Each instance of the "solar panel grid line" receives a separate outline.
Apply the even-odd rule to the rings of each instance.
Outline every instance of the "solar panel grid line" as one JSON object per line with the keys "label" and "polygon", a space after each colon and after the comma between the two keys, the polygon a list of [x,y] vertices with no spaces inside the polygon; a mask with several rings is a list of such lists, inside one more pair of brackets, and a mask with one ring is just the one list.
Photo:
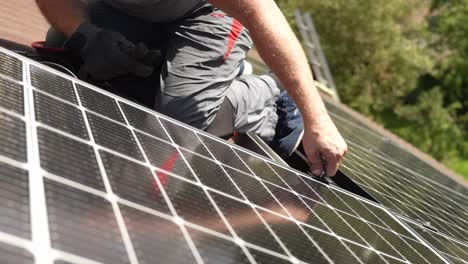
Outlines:
{"label": "solar panel grid line", "polygon": [[[468,248],[468,243],[467,243],[456,238],[450,236],[444,233],[439,232],[432,230],[434,229],[429,228],[423,223],[419,222],[404,216],[398,216],[402,221],[415,225],[431,234],[433,234],[444,238],[464,246]],[[466,253],[468,257],[468,250]]]}
{"label": "solar panel grid line", "polygon": [[[238,156],[244,164],[251,172],[254,175],[258,178],[261,183],[269,192],[280,205],[288,214],[290,218],[294,220],[294,218],[282,204],[275,196],[265,185],[263,182],[263,179],[262,179],[256,175],[255,174],[250,168],[247,163],[245,163],[243,159],[239,156]],[[314,245],[323,255],[326,259],[332,263],[334,262],[330,259],[330,258],[316,242],[312,237],[311,238],[295,220],[294,222],[298,225],[301,230],[309,239]],[[277,174],[278,177],[286,183],[281,177]],[[310,209],[305,202],[304,205]],[[237,155],[239,153],[235,152],[236,156]],[[299,195],[298,198],[302,200]],[[273,169],[272,172],[276,173]],[[292,190],[289,185],[287,186]],[[282,167],[285,169],[287,168]],[[281,188],[280,186],[277,187]]]}
{"label": "solar panel grid line", "polygon": [[[418,253],[418,255],[419,255],[424,258],[424,256],[422,256],[416,249],[415,252]],[[367,200],[361,199],[365,202],[371,204],[371,202],[369,201],[365,201]],[[382,209],[386,210],[387,212],[387,209],[382,207]],[[336,190],[340,191],[342,190],[338,189]],[[412,240],[413,240],[413,238],[409,238]],[[405,227],[406,229],[408,228],[406,227]],[[342,192],[344,193],[343,190]],[[391,231],[394,232],[396,231]],[[388,211],[387,213],[389,213]],[[398,235],[400,235],[399,233]],[[429,260],[428,262],[430,262]]]}
{"label": "solar panel grid line", "polygon": [[[248,249],[254,249],[268,254],[284,260],[288,262],[288,263],[297,264],[304,264],[304,262],[302,262],[296,259],[292,259],[290,256],[286,256],[274,251],[261,247],[257,245],[246,242],[243,242],[247,245]],[[305,264],[307,264],[306,262]]]}
{"label": "solar panel grid line", "polygon": [[17,80],[7,75],[5,75],[0,72],[0,78],[4,80],[18,84],[23,85],[23,80]]}
{"label": "solar panel grid line", "polygon": [[[301,230],[309,239],[313,244],[322,254],[330,263],[334,263],[333,262],[329,257],[313,239],[304,231],[300,225],[296,223],[297,225]],[[294,218],[282,204],[277,198],[267,187],[263,181],[259,178],[258,179],[259,181],[265,188],[275,200],[277,202],[278,202],[283,209],[288,214],[290,221],[291,219],[294,223],[295,222]],[[262,219],[261,215],[257,212],[255,208],[254,209],[257,213],[258,217]],[[243,194],[245,201],[249,201],[247,197]],[[263,220],[265,225],[269,225],[268,224],[267,222]],[[250,169],[248,165],[244,163],[247,167],[248,168]],[[255,174],[251,169],[252,174],[255,175]],[[213,156],[213,158],[215,158],[213,154],[211,153]],[[272,229],[271,232],[275,232]],[[293,258],[294,256],[290,253]],[[228,177],[230,177],[229,174]],[[233,182],[236,184],[234,181]]]}
{"label": "solar panel grid line", "polygon": [[[102,262],[100,262],[90,259],[77,255],[62,251],[55,249],[50,249],[52,250],[48,253],[54,256],[55,260],[54,264],[62,263],[65,264],[72,264],[76,263],[85,264],[102,264]],[[62,261],[64,262],[59,262]]]}
{"label": "solar panel grid line", "polygon": [[[179,228],[180,228],[198,264],[199,263],[204,263],[199,252],[198,251],[187,230],[182,224],[179,224]],[[170,209],[172,214],[176,217],[176,222],[178,217],[180,218],[169,197],[165,191],[165,189],[160,180],[157,174],[153,170],[152,173],[153,177],[158,185],[159,189],[164,197],[165,200]],[[151,165],[147,155],[138,138],[133,128],[129,128],[143,156],[146,165]],[[131,126],[127,118],[119,103],[117,101],[117,105],[124,119],[127,126]],[[166,134],[168,135],[169,139],[171,139],[169,135],[165,129]]]}
{"label": "solar panel grid line", "polygon": [[[46,172],[45,176],[56,181],[70,186],[79,189],[83,190],[106,199],[109,199],[109,195],[106,193],[78,183],[63,178]],[[165,219],[176,222],[180,220],[180,218],[176,216],[175,217],[167,215],[155,210],[151,209],[121,198],[116,196],[118,203],[126,205],[159,217],[165,218]],[[189,226],[210,234],[223,237],[223,234],[214,231],[191,223],[184,220],[183,225]],[[224,238],[228,237],[224,235]]]}
{"label": "solar panel grid line", "polygon": [[[348,247],[346,245],[343,241],[347,240],[347,241],[358,244],[358,243],[355,242],[342,237],[333,232],[332,228],[329,227],[320,217],[316,215],[316,216],[325,226],[325,227],[329,229],[330,235],[337,237],[339,241],[358,261],[362,263],[362,262],[356,254]],[[320,247],[310,235],[309,236],[305,230],[301,227],[302,225],[319,231],[320,232],[324,232],[324,231],[313,226],[311,226],[305,223],[300,222],[296,220],[290,215],[291,218],[295,221],[304,233],[314,244],[317,248],[321,249]],[[302,197],[298,196],[298,197],[304,204],[309,210],[313,211],[313,209],[309,207],[310,206],[306,203],[305,203]],[[322,253],[327,256],[325,252]],[[365,246],[360,244],[359,244],[361,246]]]}
{"label": "solar panel grid line", "polygon": [[[202,136],[210,138],[210,139],[221,143],[222,144],[227,145],[231,148],[235,150],[239,150],[245,152],[246,152],[251,155],[264,160],[273,161],[267,157],[261,155],[248,149],[242,148],[237,145],[225,140],[223,140],[212,135],[204,131],[191,127],[188,125],[178,121],[172,118],[167,116],[163,116],[157,113],[151,113],[158,117],[158,119],[163,120],[165,120],[174,124],[180,127],[193,131],[197,135],[200,142],[203,142],[198,135],[202,135]],[[168,129],[165,129],[166,133],[171,134],[166,130]],[[179,145],[175,142],[173,142],[174,145]],[[208,149],[205,144],[205,149]],[[145,109],[140,106],[139,107],[143,109]],[[164,128],[164,124],[160,123],[162,124]],[[144,111],[148,111],[147,109]],[[183,146],[179,146],[182,147],[183,149]]]}
{"label": "solar panel grid line", "polygon": [[[437,232],[430,229],[420,223],[415,221],[415,220],[400,216],[399,217],[403,222],[408,223],[415,226],[420,229],[413,228],[420,236],[424,240],[428,242],[426,243],[433,245],[435,249],[440,251],[442,253],[452,253],[448,255],[455,256],[458,258],[462,259],[465,257],[460,257],[461,251],[466,255],[466,259],[468,259],[468,244],[455,238],[449,236],[443,233]],[[440,239],[435,237],[438,236],[453,244],[455,248],[451,248],[447,243],[440,242]],[[435,239],[439,244],[435,244],[430,240],[428,240],[428,235],[430,239]],[[436,246],[442,246],[446,250],[445,252]],[[418,232],[419,229],[423,230],[423,234]],[[461,249],[462,245],[466,248],[465,250]],[[456,252],[454,250],[456,247]],[[456,244],[459,243],[459,245]]]}
{"label": "solar panel grid line", "polygon": [[[250,171],[256,177],[259,182],[266,190],[270,195],[273,195],[275,201],[279,203],[280,207],[286,210],[286,214],[289,216],[288,220],[293,220],[292,215],[285,207],[281,201],[283,198],[276,197],[272,192],[272,188],[288,192],[290,196],[291,195],[300,201],[308,207],[307,203],[303,201],[310,198],[307,198],[306,194],[296,192],[295,188],[286,181],[276,169],[272,167],[273,163],[268,159],[260,156],[254,153],[250,153],[236,146],[231,145],[229,147],[234,153]],[[178,153],[181,153],[185,163],[187,163],[188,167],[191,172],[195,176],[198,181],[197,184],[203,187],[202,190],[207,196],[211,204],[216,207],[217,212],[220,216],[225,217],[222,211],[217,205],[217,201],[212,197],[211,197],[210,193],[216,193],[234,200],[238,199],[238,198],[224,192],[205,185],[197,176],[197,172],[193,170],[191,163],[185,156],[185,154],[196,155],[198,154],[194,153],[189,149],[185,149],[183,145],[177,145],[172,139],[167,131],[165,131],[173,143],[169,144],[176,149]],[[250,165],[246,163],[243,159],[244,157],[239,156],[239,152],[246,153],[264,162],[266,166],[270,168],[272,174],[276,175],[279,180],[279,182],[276,181],[272,182],[265,181],[266,178],[257,176],[254,171],[250,170]],[[284,215],[275,212],[251,203],[247,205],[253,208],[255,214],[263,224],[274,237],[278,242],[282,244],[282,240],[283,238],[276,235],[277,231],[275,226],[270,226],[269,219],[264,219],[262,215],[266,212],[286,219]],[[145,149],[143,147],[136,133],[142,131],[137,128],[132,127],[126,117],[126,114],[120,103],[126,103],[125,99],[121,99],[113,96],[109,94],[110,100],[114,100],[119,107],[120,114],[124,117],[126,122],[125,129],[129,129],[130,133],[135,140],[139,150],[143,155],[146,155]],[[251,250],[253,254],[253,248],[259,249],[261,251],[270,255],[275,255],[281,259],[286,259],[293,262],[299,262],[299,259],[295,258],[295,253],[289,251],[287,246],[283,245],[286,249],[287,256],[277,253],[266,248],[260,247],[256,244],[252,244],[249,242],[245,242],[247,255]],[[157,178],[155,173],[162,170],[156,166],[150,164],[147,157],[146,162],[142,162],[138,160],[133,159],[133,157],[127,155],[113,150],[109,150],[109,152],[123,158],[127,160],[134,161],[139,164],[151,169],[153,176]],[[43,175],[44,179],[47,178],[47,179],[56,177],[55,180],[59,182],[65,183],[67,185],[74,185],[73,187],[76,189],[83,190],[89,193],[89,191],[94,189],[85,185],[80,185],[80,183],[72,181],[68,179],[64,178],[60,175],[51,175]],[[205,228],[205,227],[194,224],[188,221],[184,224],[182,221],[178,224],[192,228],[199,229],[197,230],[203,229],[202,232],[209,233],[214,236],[228,238],[224,234],[218,233],[216,231]],[[83,142],[83,140],[79,142],[91,145],[95,152],[98,160],[100,164],[101,172],[104,166],[103,161],[101,156],[101,150],[107,150],[107,148],[103,147],[98,144],[91,142]],[[226,171],[224,166],[229,167],[229,165],[222,164],[214,162],[216,164],[220,167],[221,170],[229,179],[235,188],[246,201],[248,201],[248,199],[244,194],[230,174]],[[357,261],[361,262],[353,250],[346,243],[356,244],[364,246],[351,240],[349,240],[348,242],[346,238],[337,237],[340,241],[340,245],[344,246],[349,253],[357,259]],[[43,127],[50,130],[55,129],[54,133],[55,132],[59,132],[56,134],[60,134],[75,141],[78,139],[76,138],[72,138],[73,135],[55,128],[45,126],[37,122],[33,124],[36,129]],[[313,245],[315,240],[305,231],[307,224],[293,221],[293,225],[297,225],[298,230],[306,237],[306,240],[310,240]],[[124,204],[125,200],[120,197],[105,194],[105,199],[110,200],[114,211],[116,210],[113,204],[117,205]],[[347,225],[346,219],[342,218],[345,216],[349,217],[349,212],[345,209],[346,213],[339,208],[331,207],[333,208],[329,208],[334,212],[343,215],[338,215],[340,219],[342,219]],[[374,251],[381,256],[384,262],[398,261],[398,259],[391,255],[386,254],[385,252],[381,253]],[[205,145],[205,141],[200,138],[202,136],[210,138],[212,136],[208,136],[201,132],[193,130],[198,139],[205,148],[210,151],[209,147]],[[406,204],[407,203],[411,202],[415,197],[397,192],[392,192],[398,194],[399,194],[400,199],[405,200]],[[169,177],[179,178],[179,180],[190,182],[188,179],[176,174],[168,172]],[[6,158],[2,160],[4,160],[9,164],[22,166],[28,168],[24,163],[16,161],[13,163]],[[86,108],[82,107],[79,109],[83,113],[87,112],[85,117],[88,117],[88,112],[92,115],[96,114],[95,113]],[[152,113],[151,111],[145,109],[144,111],[157,118],[162,118],[166,120],[167,118],[159,116],[159,114]],[[37,86],[31,89],[31,94],[35,92],[49,96],[48,92],[38,92]],[[101,114],[97,114],[98,117],[111,123],[115,123],[116,121],[102,116]],[[447,216],[437,210],[435,213],[442,217],[438,220],[441,221]],[[203,157],[212,160],[217,161],[217,160],[214,154],[210,152],[210,157]],[[78,82],[68,77],[64,77],[65,79],[69,79],[74,86],[74,90],[76,85]],[[100,91],[95,89],[94,87],[90,87],[91,90],[101,94],[106,95],[106,94]],[[352,217],[356,218],[356,211],[350,207],[345,203],[345,205],[349,207],[353,213]],[[362,221],[369,225],[372,230],[378,226],[371,225],[374,223],[367,223],[366,221]],[[91,132],[96,132],[94,131],[90,131],[90,126],[89,123],[87,129],[88,133],[94,136]],[[314,245],[319,251],[321,250],[320,246],[321,242]],[[390,182],[387,188],[395,188],[396,186]],[[120,224],[119,229],[122,226],[126,228],[126,225],[123,220]],[[296,177],[298,177],[308,186],[304,179],[298,176],[296,172],[295,171]],[[253,255],[251,255],[249,261],[251,262],[255,262]],[[338,191],[333,188],[326,187],[329,190],[334,192]],[[183,236],[191,236],[190,232],[186,230],[186,234]],[[426,211],[417,210],[421,213],[430,214]],[[174,217],[173,222],[177,222],[181,219],[175,218]],[[194,244],[192,246],[196,251],[198,246]],[[243,240],[237,241],[233,240],[243,245]],[[324,231],[313,227],[309,229],[317,230]],[[108,182],[109,188],[113,189],[109,181]],[[323,250],[320,254],[327,256]],[[421,203],[419,206],[423,204],[427,205],[427,201],[423,201],[426,203]],[[229,222],[226,217],[223,222]],[[327,262],[332,262],[332,259],[327,259]],[[132,103],[128,102],[128,104],[133,107]],[[164,130],[164,124],[160,124]],[[456,222],[459,223],[464,222],[461,220]],[[177,122],[173,124],[180,126]],[[121,208],[117,206],[117,211]],[[239,168],[231,168],[236,170]],[[313,187],[309,189],[313,191]],[[359,232],[357,236],[361,236]],[[52,249],[49,251],[53,251],[56,249]],[[49,70],[48,69],[44,67],[45,70]],[[136,105],[135,107],[137,110],[138,108]],[[354,230],[353,226],[350,228]],[[232,239],[226,239],[232,241],[233,243]],[[200,261],[202,261],[201,256],[200,257]],[[78,95],[77,91],[74,92]],[[88,122],[87,118],[84,119]],[[30,71],[24,71],[28,73]],[[76,101],[82,101],[80,99]],[[25,119],[26,122],[29,119]],[[159,123],[161,121],[157,119]],[[441,192],[440,195],[444,195]],[[339,196],[338,199],[342,199]],[[121,123],[120,126],[123,127]],[[96,154],[96,149],[98,150]],[[0,160],[2,157],[0,155]],[[366,240],[363,238],[364,242]],[[347,241],[347,243],[342,242]],[[390,244],[391,248],[393,246]],[[278,184],[282,186],[276,185]],[[194,182],[190,183],[193,184]]]}
{"label": "solar panel grid line", "polygon": [[[297,226],[302,232],[309,240],[318,250],[329,263],[334,263],[334,262],[315,240],[307,233],[301,225],[299,221],[295,220],[293,216],[288,212],[289,218],[285,218],[295,223]],[[292,256],[292,258],[291,262],[293,262],[294,263],[297,258],[294,256]],[[279,217],[283,217],[284,219],[284,216],[277,214]],[[266,221],[264,222],[267,224],[268,224]],[[272,228],[272,232],[274,232],[274,231]],[[258,216],[261,217],[261,215]]]}
{"label": "solar panel grid line", "polygon": [[[4,48],[0,48],[2,49],[2,53],[0,55],[0,62],[3,66],[5,66],[0,69],[0,75],[7,77],[13,80],[19,81],[23,81],[23,71],[22,66],[23,68],[22,62],[8,51],[7,50],[6,52]],[[19,69],[21,71],[15,71],[15,68]],[[10,57],[6,56],[10,54]]]}
{"label": "solar panel grid line", "polygon": [[35,110],[35,105],[29,70],[29,63],[23,63],[23,80],[25,92],[24,95],[25,115],[25,119],[29,121],[26,126],[27,134],[26,139],[27,143],[29,172],[30,191],[31,223],[31,227],[34,257],[37,262],[47,264],[53,261],[47,253],[51,248],[51,242],[49,232],[49,226],[47,210],[45,188],[43,180],[43,176],[39,173],[41,169],[40,165],[39,148],[39,142],[37,136],[37,129],[34,108]]}
{"label": "solar panel grid line", "polygon": [[4,113],[19,119],[22,121],[25,121],[25,117],[24,116],[19,114],[15,112],[4,108],[0,106],[0,113]]}
{"label": "solar panel grid line", "polygon": [[1,242],[12,245],[13,246],[27,250],[32,253],[34,253],[34,247],[33,242],[27,239],[23,238],[7,233],[0,231],[0,242]]}
{"label": "solar panel grid line", "polygon": [[[381,234],[374,229],[370,223],[369,225],[373,231],[374,230],[377,235],[378,235],[391,246],[394,250],[398,251],[393,245],[386,240],[385,237],[381,236]],[[409,245],[410,249],[411,248],[419,255],[423,258],[425,257],[422,255],[417,251]],[[395,233],[398,237],[399,236],[401,235],[396,232],[397,231],[391,230],[390,231]],[[366,222],[368,222],[367,221],[361,218],[363,220]],[[341,199],[339,196],[338,199]],[[342,201],[346,203],[344,200]],[[402,225],[403,227],[403,223],[401,223]],[[429,260],[428,263],[430,262]],[[351,206],[350,208],[352,208]],[[387,213],[389,213],[388,211]],[[411,237],[410,239],[412,239]]]}
{"label": "solar panel grid line", "polygon": [[[442,219],[440,215],[438,216],[433,214],[426,211],[422,211],[420,208],[416,207],[410,202],[408,201],[404,202],[400,200],[396,200],[404,203],[400,203],[399,207],[403,206],[412,209],[411,213],[412,213],[414,218],[427,221],[428,215],[432,221],[438,220],[442,221],[446,226],[444,227],[448,228],[454,232],[459,234],[462,235],[459,230],[457,230],[459,227],[447,221],[453,221],[453,217],[451,220],[448,216],[442,215]],[[392,196],[388,196],[389,199],[394,200],[396,199]],[[401,214],[406,215],[412,215],[407,212],[404,212]],[[417,212],[421,213],[426,217],[423,217],[419,216]],[[387,196],[388,195],[380,193],[382,194],[381,195]],[[444,230],[447,231],[447,229]]]}
{"label": "solar panel grid line", "polygon": [[[423,202],[423,203],[426,201],[422,200],[420,201],[415,198],[412,197],[407,194],[403,194],[406,196],[413,199],[412,201],[408,202],[406,198],[405,199],[407,204],[411,204],[414,205],[414,203],[419,203]],[[450,220],[447,218],[449,214],[447,213],[445,213],[445,219],[446,219]],[[440,211],[443,212],[447,210],[445,210],[439,209],[436,211]],[[435,200],[431,195],[431,199],[434,201]],[[464,220],[460,219],[458,220],[465,222]],[[436,191],[432,193],[439,193]],[[451,214],[452,218],[450,219],[453,219],[453,214],[452,216]],[[396,190],[394,190],[398,192],[400,191]],[[416,209],[419,211],[420,211],[420,209]],[[423,212],[426,214],[427,214],[427,212]],[[392,197],[393,199],[395,198],[393,197]]]}
{"label": "solar panel grid line", "polygon": [[[274,195],[270,192],[280,204],[289,215],[289,217],[295,221],[304,233],[324,255],[328,257],[327,255],[320,247],[310,235],[303,229],[301,225],[306,225],[303,223],[299,224],[297,220],[294,219],[294,218],[281,203]],[[267,161],[267,164],[278,177],[283,180],[283,181],[288,187],[291,191],[294,194],[300,199],[309,210],[313,211],[313,209],[309,207],[309,205],[305,202],[304,201],[300,194],[295,191],[294,190],[281,176],[281,175],[276,172]],[[347,247],[345,243],[343,243],[341,239],[339,239],[341,244],[359,261],[361,262],[359,258]],[[332,233],[331,234],[335,236],[340,237],[335,233],[334,233],[330,227],[319,217],[317,216],[323,223]],[[317,182],[318,184],[322,184],[323,183]],[[331,207],[329,207],[334,210],[336,209]],[[296,177],[300,178],[297,174]],[[316,180],[310,179],[311,180],[315,181]],[[308,184],[304,182],[304,184],[306,184],[307,185]],[[284,168],[282,169],[286,169],[288,168]],[[280,188],[282,187],[277,186]],[[315,230],[315,227],[311,227],[314,228]]]}
{"label": "solar panel grid line", "polygon": [[4,156],[0,154],[0,162],[3,163],[8,164],[17,168],[22,169],[26,171],[30,168],[29,164],[27,163],[21,162],[11,158]]}
{"label": "solar panel grid line", "polygon": [[[464,198],[468,198],[468,196],[462,193],[457,192],[450,188],[430,178],[425,177],[425,176],[418,172],[413,170],[410,168],[404,167],[404,169],[416,176],[422,179],[426,180],[430,182],[434,185],[442,188],[458,196],[462,196]],[[401,164],[398,164],[394,159],[387,157],[381,155],[380,153],[373,152],[371,153],[375,155],[374,156],[387,161],[394,166],[401,167]],[[352,147],[356,147],[367,153],[369,153],[368,149],[356,143],[349,139],[347,139],[348,144]]]}
{"label": "solar panel grid line", "polygon": [[[240,192],[244,198],[250,205],[262,221],[272,233],[277,240],[282,241],[276,235],[273,230],[269,227],[267,223],[258,212],[256,208],[251,203],[248,198],[238,186],[236,182],[232,179],[228,172],[224,170],[223,166],[220,166],[236,187]],[[298,226],[314,245],[323,255],[330,263],[334,263],[313,239],[304,231],[300,225],[296,223]],[[295,220],[289,212],[284,207],[275,196],[264,184],[262,180],[258,178],[259,181],[276,201],[280,204],[281,207],[288,213],[289,219],[295,222]],[[217,160],[216,157],[205,144],[203,140],[196,134],[198,138],[203,145],[208,151],[214,160]],[[291,258],[291,262],[295,263],[295,258],[284,245],[283,243],[279,243],[288,254]],[[246,163],[239,157],[244,164],[252,173],[254,175],[255,175]],[[271,213],[277,214],[276,213],[271,211]],[[238,153],[234,152],[236,155]]]}
{"label": "solar panel grid line", "polygon": [[[363,246],[368,246],[372,248],[374,248],[369,243],[366,238],[361,235],[352,225],[348,223],[346,219],[340,214],[332,207],[330,207],[336,214],[337,212],[338,217],[342,219],[348,226],[348,227],[356,233],[367,245],[365,245]],[[385,254],[389,256],[396,257],[394,256],[393,256],[388,253],[380,251],[376,249],[373,249],[381,253]],[[383,237],[381,237],[384,241],[388,243]],[[393,247],[389,242],[389,244],[393,249]],[[378,236],[379,235],[380,236],[381,235],[376,232]],[[404,259],[404,256],[400,256],[398,257],[403,257]],[[372,226],[371,228],[373,229]]]}
{"label": "solar panel grid line", "polygon": [[[254,245],[256,244],[251,244],[240,239],[237,240],[234,238],[199,225],[197,225],[187,221],[183,221],[183,225],[200,231],[232,242],[240,245],[244,243],[247,247],[251,247],[269,254],[278,257],[289,260],[286,256],[279,254],[276,252]],[[171,221],[177,222],[180,218],[178,219],[172,216],[166,215],[158,211],[135,203],[121,198],[119,198],[119,203],[136,208],[137,209],[156,216],[164,218]],[[217,192],[221,194],[223,193]],[[234,198],[236,197],[231,197]]]}
{"label": "solar panel grid line", "polygon": [[[445,190],[449,191],[452,193],[456,193],[458,197],[459,196],[462,195],[449,188],[438,182],[431,179],[428,179],[428,182],[429,181],[436,186],[440,186]],[[412,174],[416,174],[416,176],[420,176],[417,178],[425,178],[423,175],[418,172],[411,170],[407,170],[408,172]],[[354,146],[356,145],[352,142],[350,142],[350,147],[357,147],[363,150],[365,152],[363,153],[368,153],[368,150],[359,146]],[[395,163],[395,161],[391,160],[391,165],[393,166],[397,165]],[[383,158],[378,154],[374,156],[376,157],[379,158]],[[398,167],[399,168],[401,167],[401,163]],[[406,170],[408,168],[402,168]]]}
{"label": "solar panel grid line", "polygon": [[124,223],[123,218],[117,203],[113,197],[116,194],[113,194],[112,189],[101,158],[99,151],[98,146],[95,141],[93,132],[89,123],[87,114],[83,107],[81,97],[79,93],[77,88],[76,83],[73,83],[73,89],[79,106],[80,106],[82,114],[84,117],[84,121],[86,129],[98,163],[100,173],[102,177],[107,195],[108,195],[107,200],[109,200],[112,206],[113,211],[125,246],[129,259],[130,263],[134,264],[138,263],[135,252],[126,227]]}
{"label": "solar panel grid line", "polygon": [[101,190],[99,190],[77,182],[72,180],[67,179],[63,177],[46,171],[42,171],[44,178],[49,179],[67,186],[75,188],[100,197],[107,200],[111,199],[111,196],[107,193]]}
{"label": "solar panel grid line", "polygon": [[[390,211],[386,208],[382,208],[383,210],[387,212],[387,214],[402,226],[411,234],[422,244],[426,246],[428,248],[436,255],[442,260],[446,263],[450,263],[441,255],[428,243],[423,239],[413,230],[409,227],[395,215]],[[430,264],[430,259],[429,262]]]}
{"label": "solar panel grid line", "polygon": [[[333,262],[330,258],[317,243],[313,238],[308,235],[297,221],[289,212],[273,193],[272,193],[270,189],[265,185],[264,180],[257,176],[255,177],[257,177],[259,181],[272,196],[280,205],[283,209],[288,215],[289,219],[296,223],[301,230],[308,238],[314,245],[324,256],[328,261]],[[250,169],[248,165],[241,159],[244,164]],[[251,169],[252,174],[255,175],[255,174]],[[281,186],[277,186],[278,188],[282,188]],[[272,183],[270,184],[274,185],[276,184]],[[297,198],[301,199],[299,196]],[[278,177],[280,176],[277,173]],[[282,180],[281,176],[280,179]],[[306,204],[303,205],[307,206]]]}
{"label": "solar panel grid line", "polygon": [[[232,234],[234,238],[241,240],[241,239],[236,233],[234,229],[224,215],[218,206],[209,193],[206,188],[202,188],[206,196],[215,209],[218,214],[219,215],[231,234]],[[158,118],[158,120],[171,141],[175,146],[177,150],[186,163],[189,169],[194,176],[197,180],[199,184],[203,184],[202,183],[198,176],[195,172],[183,153],[180,151],[179,147],[175,142],[164,125]],[[253,257],[247,249],[242,243],[237,243],[242,249],[244,253],[247,257],[252,263],[256,263]],[[195,135],[200,141],[207,151],[212,155],[208,148],[205,146],[196,133]],[[241,194],[242,193],[237,185],[233,182],[231,178],[229,178],[230,180]],[[223,170],[225,174],[229,177],[226,172],[222,166],[218,166]]]}

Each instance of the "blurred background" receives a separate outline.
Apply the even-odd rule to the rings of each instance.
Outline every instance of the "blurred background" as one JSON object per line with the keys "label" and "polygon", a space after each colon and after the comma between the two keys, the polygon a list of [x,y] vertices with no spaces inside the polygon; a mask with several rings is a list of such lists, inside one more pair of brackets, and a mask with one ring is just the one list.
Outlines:
{"label": "blurred background", "polygon": [[[276,0],[295,29],[294,11],[298,8],[303,12],[311,12],[340,97],[342,102],[373,120],[468,179],[468,0],[334,0],[330,1],[316,0]],[[33,41],[42,40],[48,27],[46,22],[37,9],[34,0],[2,0],[0,6],[0,45],[7,40],[29,45]]]}
{"label": "blurred background", "polygon": [[277,2],[292,24],[294,24],[293,12],[298,8],[303,12],[311,13],[342,102],[370,118],[446,165],[468,179],[468,0],[335,0],[331,1],[313,0],[279,0]]}

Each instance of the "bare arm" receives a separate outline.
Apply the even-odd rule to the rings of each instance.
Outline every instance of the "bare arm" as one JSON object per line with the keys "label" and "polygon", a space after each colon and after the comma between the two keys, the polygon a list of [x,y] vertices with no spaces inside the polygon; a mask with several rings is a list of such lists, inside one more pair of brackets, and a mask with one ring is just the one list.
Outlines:
{"label": "bare arm", "polygon": [[210,0],[211,3],[237,19],[248,28],[251,36],[262,58],[278,77],[298,106],[303,116],[305,129],[304,140],[304,147],[314,174],[320,174],[325,164],[327,175],[334,175],[339,164],[347,149],[346,144],[338,132],[327,113],[322,100],[314,84],[312,74],[304,52],[299,42],[288,24],[286,19],[273,0]]}
{"label": "bare arm", "polygon": [[86,7],[85,3],[80,0],[35,0],[38,6],[43,14],[52,26],[57,30],[65,34],[66,36],[70,36],[86,18]]}

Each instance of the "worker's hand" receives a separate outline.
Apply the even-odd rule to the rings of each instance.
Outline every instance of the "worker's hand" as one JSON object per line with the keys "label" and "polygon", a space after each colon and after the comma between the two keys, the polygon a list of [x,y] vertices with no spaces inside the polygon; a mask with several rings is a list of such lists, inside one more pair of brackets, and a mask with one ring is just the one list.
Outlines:
{"label": "worker's hand", "polygon": [[325,114],[316,120],[319,120],[313,124],[305,124],[304,131],[303,144],[304,150],[308,158],[311,168],[312,173],[316,176],[321,176],[324,171],[327,176],[334,176],[336,173],[342,159],[347,151],[347,145],[334,124],[328,115]]}
{"label": "worker's hand", "polygon": [[83,59],[83,64],[79,72],[79,77],[84,80],[105,81],[117,77],[129,74],[141,77],[149,77],[153,72],[153,62],[157,54],[148,50],[144,44],[135,45],[129,41],[120,33],[99,28],[87,22],[83,22],[78,28],[70,37],[65,44],[65,47],[77,54]]}

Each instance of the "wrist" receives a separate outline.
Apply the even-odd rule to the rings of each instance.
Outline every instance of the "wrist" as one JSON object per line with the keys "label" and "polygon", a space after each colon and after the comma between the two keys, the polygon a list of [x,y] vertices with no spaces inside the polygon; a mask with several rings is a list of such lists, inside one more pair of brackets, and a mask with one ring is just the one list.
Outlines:
{"label": "wrist", "polygon": [[312,131],[316,129],[320,129],[320,127],[332,121],[327,111],[326,111],[324,107],[323,109],[317,110],[308,115],[303,117],[304,127],[307,129],[305,130],[309,129]]}

